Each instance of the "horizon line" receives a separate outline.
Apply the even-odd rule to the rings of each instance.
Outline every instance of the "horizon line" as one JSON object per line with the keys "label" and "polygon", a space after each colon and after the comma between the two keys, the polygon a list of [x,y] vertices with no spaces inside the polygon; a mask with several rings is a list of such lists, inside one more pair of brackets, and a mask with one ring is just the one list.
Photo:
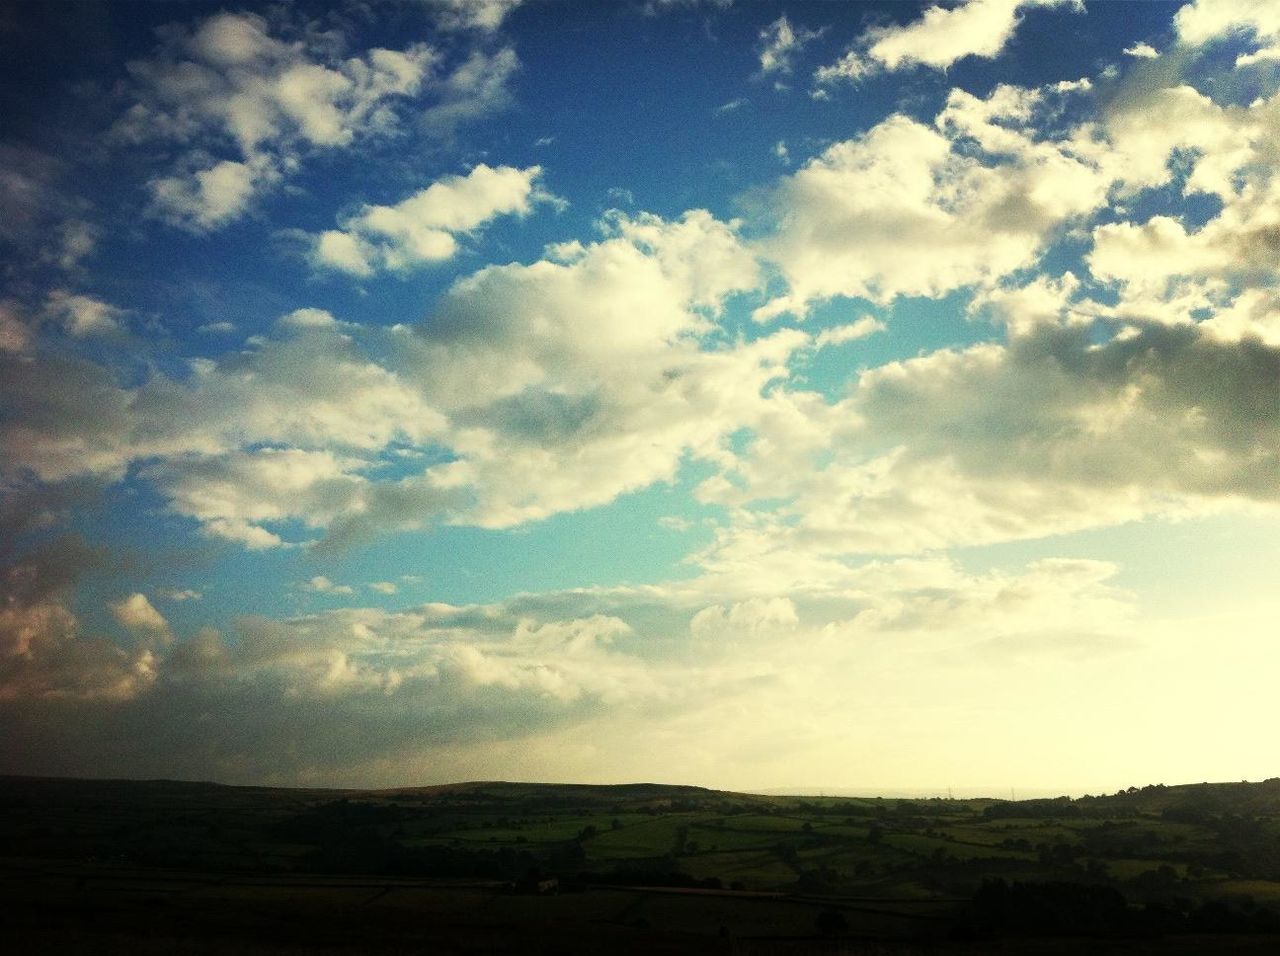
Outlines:
{"label": "horizon line", "polygon": [[[495,785],[545,787],[584,787],[604,789],[628,787],[662,787],[674,789],[694,789],[717,793],[773,797],[948,799],[964,800],[985,799],[1007,802],[1035,799],[1057,798],[1078,799],[1091,796],[1109,796],[1134,790],[1266,783],[1280,776],[1258,780],[1206,780],[1167,784],[1160,782],[1096,791],[1039,787],[950,785],[942,788],[920,787],[890,787],[810,786],[733,789],[698,784],[635,780],[606,783],[559,780],[526,780],[480,779],[386,786],[288,784],[284,783],[230,783],[212,779],[157,776],[121,776],[95,777],[54,774],[0,773],[1,780],[49,780],[90,783],[166,783],[213,786],[234,789],[246,789],[386,793]],[[1010,790],[1008,798],[996,793],[1006,788]]]}

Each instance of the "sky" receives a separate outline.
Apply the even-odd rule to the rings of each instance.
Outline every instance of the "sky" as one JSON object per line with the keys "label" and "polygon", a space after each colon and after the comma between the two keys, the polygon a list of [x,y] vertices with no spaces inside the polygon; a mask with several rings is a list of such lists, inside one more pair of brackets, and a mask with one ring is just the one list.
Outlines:
{"label": "sky", "polygon": [[478,780],[687,783],[729,789],[1106,792],[1133,785],[1269,778],[1280,768],[1274,725],[1280,554],[1280,6],[1270,0],[857,2],[742,0],[354,0],[345,4],[15,3],[0,11],[0,773],[376,787]]}

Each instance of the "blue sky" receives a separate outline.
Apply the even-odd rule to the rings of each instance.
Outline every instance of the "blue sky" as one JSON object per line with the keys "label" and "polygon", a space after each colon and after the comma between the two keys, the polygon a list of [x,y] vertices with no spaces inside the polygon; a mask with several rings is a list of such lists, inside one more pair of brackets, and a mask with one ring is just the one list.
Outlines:
{"label": "blue sky", "polygon": [[243,782],[397,785],[468,778],[683,781],[737,788],[1017,786],[1078,792],[1152,782],[1270,776],[1270,753],[1241,727],[1264,726],[1280,543],[1280,318],[1274,238],[1280,226],[1280,19],[1268,3],[860,2],[428,0],[340,5],[85,4],[17,7],[0,19],[0,561],[0,723],[14,741],[2,772],[197,777]]}

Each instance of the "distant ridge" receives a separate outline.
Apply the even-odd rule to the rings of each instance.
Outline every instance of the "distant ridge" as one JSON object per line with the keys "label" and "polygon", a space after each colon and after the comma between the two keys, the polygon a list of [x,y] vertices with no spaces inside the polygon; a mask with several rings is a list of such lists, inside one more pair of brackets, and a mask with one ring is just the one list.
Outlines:
{"label": "distant ridge", "polygon": [[655,800],[700,799],[714,797],[747,797],[751,795],[690,785],[647,782],[600,784],[502,781],[498,780],[456,782],[443,784],[379,788],[232,784],[203,780],[187,780],[168,778],[101,778],[0,774],[0,784],[48,785],[55,787],[78,785],[115,790],[139,789],[195,792],[207,790],[345,797],[358,796],[380,797],[405,796],[481,796],[493,800],[572,798],[591,800],[642,799]]}
{"label": "distant ridge", "polygon": [[[613,799],[692,799],[716,797],[749,798],[789,797],[843,799],[949,799],[942,791],[923,789],[824,788],[815,787],[775,788],[742,791],[724,790],[693,785],[646,782],[603,784],[485,780],[393,787],[293,786],[278,784],[239,784],[171,778],[99,778],[10,774],[0,774],[0,783],[69,785],[80,784],[123,789],[132,787],[183,790],[216,789],[288,794],[323,794],[343,796],[480,795],[497,799],[520,799],[532,796]],[[955,787],[953,800],[987,800],[1022,803],[1058,799],[1074,800],[1119,797],[1141,792],[1247,791],[1251,788],[1280,786],[1280,776],[1260,781],[1228,781],[1136,786],[1096,794],[1038,788],[1017,788],[1017,800],[1010,801],[999,793],[1001,788]]]}
{"label": "distant ridge", "polygon": [[579,795],[587,795],[593,793],[632,797],[671,795],[706,796],[731,793],[693,785],[667,784],[648,782],[609,784],[592,784],[541,782],[486,781],[468,781],[464,782],[416,787],[412,786],[382,789],[367,792],[406,794],[411,793],[457,793],[482,791],[495,795],[510,793],[514,795],[525,794],[531,791],[554,792]]}

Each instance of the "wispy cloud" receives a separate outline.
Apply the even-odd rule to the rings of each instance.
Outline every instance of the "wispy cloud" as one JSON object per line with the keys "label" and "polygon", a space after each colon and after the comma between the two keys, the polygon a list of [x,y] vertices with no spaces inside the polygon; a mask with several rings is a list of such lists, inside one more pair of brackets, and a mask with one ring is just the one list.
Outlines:
{"label": "wispy cloud", "polygon": [[499,29],[508,15],[520,5],[523,0],[424,0],[434,15],[437,23],[442,29],[457,30],[476,30],[487,32]]}
{"label": "wispy cloud", "polygon": [[785,13],[760,32],[759,68],[761,76],[769,76],[775,74],[789,74],[792,70],[794,60],[808,43],[822,35],[822,30],[811,30],[801,26],[793,26]]}
{"label": "wispy cloud", "polygon": [[338,584],[332,581],[327,576],[318,575],[303,583],[302,589],[315,593],[350,596],[355,594],[354,588],[348,585]]}

